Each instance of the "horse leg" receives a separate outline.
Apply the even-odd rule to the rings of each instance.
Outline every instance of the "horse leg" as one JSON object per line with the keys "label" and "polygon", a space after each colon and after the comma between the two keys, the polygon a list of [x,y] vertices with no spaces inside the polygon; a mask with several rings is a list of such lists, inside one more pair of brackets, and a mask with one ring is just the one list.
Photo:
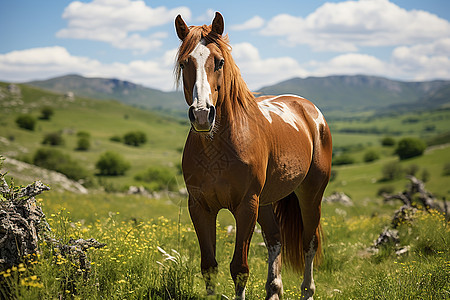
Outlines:
{"label": "horse leg", "polygon": [[310,171],[304,181],[295,192],[299,201],[303,223],[302,242],[305,264],[303,281],[301,287],[301,291],[302,299],[307,299],[312,300],[315,289],[315,285],[313,277],[313,262],[317,251],[321,244],[320,229],[321,204],[322,196],[329,178],[325,176],[319,176],[324,174],[323,173],[315,172],[315,168],[311,167]]}
{"label": "horse leg", "polygon": [[248,253],[251,239],[257,219],[258,209],[258,199],[255,195],[250,201],[250,203],[241,203],[238,208],[232,211],[236,221],[236,230],[237,228],[236,236],[235,249],[231,264],[230,265],[230,270],[235,286],[235,291],[236,299],[243,300],[245,299],[245,287],[249,276],[248,257]]}
{"label": "horse leg", "polygon": [[280,233],[278,223],[275,217],[272,205],[267,205],[259,207],[258,218],[258,222],[261,226],[265,243],[268,250],[268,273],[266,285],[266,300],[276,300],[280,299],[283,293],[283,288],[281,276],[281,250]]}
{"label": "horse leg", "polygon": [[215,290],[216,278],[218,270],[217,268],[218,264],[215,258],[216,242],[216,220],[217,212],[212,212],[208,211],[196,201],[189,197],[189,211],[198,238],[201,255],[201,270],[206,286],[207,295],[215,295]]}

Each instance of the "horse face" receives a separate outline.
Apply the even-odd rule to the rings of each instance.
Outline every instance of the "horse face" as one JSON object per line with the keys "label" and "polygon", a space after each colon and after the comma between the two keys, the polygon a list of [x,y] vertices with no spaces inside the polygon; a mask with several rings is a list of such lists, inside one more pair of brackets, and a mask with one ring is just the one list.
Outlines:
{"label": "horse face", "polygon": [[[221,53],[218,47],[215,43],[207,43],[205,39],[202,39],[184,61],[180,62],[180,67],[182,70],[182,74],[185,98],[189,106],[188,115],[193,129],[198,132],[209,132],[214,128],[216,116],[216,106],[223,81],[223,67],[225,62]],[[178,35],[182,41],[188,35],[189,29],[179,15],[175,22]],[[221,36],[223,30],[223,20],[220,14],[217,13],[212,25],[212,30]]]}

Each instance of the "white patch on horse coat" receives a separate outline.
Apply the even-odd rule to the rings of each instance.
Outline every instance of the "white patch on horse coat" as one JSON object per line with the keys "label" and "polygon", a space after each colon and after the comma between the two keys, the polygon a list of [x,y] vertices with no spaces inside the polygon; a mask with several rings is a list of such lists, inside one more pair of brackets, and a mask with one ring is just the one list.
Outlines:
{"label": "white patch on horse coat", "polygon": [[301,286],[302,298],[303,299],[312,299],[313,295],[315,291],[315,285],[313,277],[313,262],[316,251],[315,252],[314,246],[315,236],[313,236],[312,241],[311,239],[310,246],[308,252],[305,253],[305,262],[304,279]]}
{"label": "white patch on horse coat", "polygon": [[315,108],[318,114],[318,116],[319,117],[315,118],[315,121],[318,132],[320,132],[320,125],[325,125],[325,120],[323,115],[319,109],[320,108],[318,108],[314,105]]}
{"label": "white patch on horse coat", "polygon": [[272,117],[270,116],[270,112],[274,113],[283,119],[283,121],[290,125],[299,132],[299,129],[296,124],[298,117],[291,110],[286,103],[273,101],[282,96],[278,96],[273,98],[268,99],[258,102],[259,109],[267,120],[272,124]]}
{"label": "white patch on horse coat", "polygon": [[196,80],[193,91],[193,106],[197,109],[206,109],[213,104],[211,102],[211,94],[212,96],[211,88],[207,79],[207,74],[205,69],[205,65],[208,58],[210,54],[210,50],[205,46],[205,41],[201,40],[191,53],[190,56],[195,59],[197,64],[196,75]]}

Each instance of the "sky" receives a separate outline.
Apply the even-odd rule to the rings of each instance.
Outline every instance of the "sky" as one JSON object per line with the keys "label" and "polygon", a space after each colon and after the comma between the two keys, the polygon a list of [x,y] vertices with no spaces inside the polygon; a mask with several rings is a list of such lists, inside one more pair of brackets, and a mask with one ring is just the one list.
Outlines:
{"label": "sky", "polygon": [[225,33],[229,36],[233,56],[248,86],[253,90],[295,77],[366,74],[404,81],[422,81],[440,79],[450,79],[450,0],[359,0],[355,1],[321,0],[302,1],[230,0],[225,1],[137,0],[48,0],[44,1],[28,0],[0,1],[0,81],[21,82],[46,79],[67,74],[77,74],[88,77],[115,78],[166,91],[175,90],[173,69],[176,50],[180,43],[174,30],[174,19],[180,13],[188,25],[210,24],[216,11],[222,12],[225,22]]}

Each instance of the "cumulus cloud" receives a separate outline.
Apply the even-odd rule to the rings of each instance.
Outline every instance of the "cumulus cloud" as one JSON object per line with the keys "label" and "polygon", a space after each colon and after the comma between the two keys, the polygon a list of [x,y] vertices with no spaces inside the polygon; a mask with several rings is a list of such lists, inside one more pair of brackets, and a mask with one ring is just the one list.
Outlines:
{"label": "cumulus cloud", "polygon": [[189,20],[191,16],[190,8],[184,7],[179,7],[172,9],[168,9],[165,7],[159,7],[153,8],[146,5],[144,1],[122,0],[93,0],[92,2],[86,3],[75,1],[71,3],[66,7],[62,16],[68,23],[67,28],[62,29],[56,33],[56,37],[66,38],[94,40],[109,43],[113,46],[120,49],[130,49],[140,53],[145,53],[162,45],[162,40],[165,36],[159,33],[143,36],[137,32],[143,32],[173,21],[176,15],[180,13]]}
{"label": "cumulus cloud", "polygon": [[250,43],[233,44],[233,56],[241,71],[243,77],[250,89],[254,90],[264,86],[272,84],[294,77],[302,77],[307,75],[306,71],[302,68],[296,60],[290,57],[261,58],[258,49]]}
{"label": "cumulus cloud", "polygon": [[409,74],[413,79],[418,80],[446,78],[450,78],[450,60],[449,56],[450,52],[450,38],[443,38],[431,43],[414,45],[415,46],[402,46],[395,48],[392,54],[392,63],[404,74],[398,74],[400,75]]}
{"label": "cumulus cloud", "polygon": [[265,23],[264,19],[258,16],[255,16],[253,17],[242,24],[234,25],[233,25],[229,27],[233,30],[239,31],[256,29],[261,28]]}
{"label": "cumulus cloud", "polygon": [[387,0],[361,0],[357,1],[348,1],[336,3],[326,3],[304,18],[282,13],[272,18],[262,30],[261,34],[271,36],[278,36],[282,38],[283,42],[289,45],[305,44],[311,46],[314,51],[355,51],[364,46],[386,46],[409,45],[427,42],[450,35],[450,23],[431,13],[419,10],[406,10]]}
{"label": "cumulus cloud", "polygon": [[72,55],[65,48],[58,46],[52,47],[36,48],[18,51],[14,51],[4,54],[0,54],[0,79],[6,81],[21,82],[64,75],[70,73],[75,73],[90,77],[118,78],[151,87],[163,90],[173,90],[174,86],[174,82],[172,69],[176,50],[169,50],[160,58],[153,60],[137,60],[126,63],[119,63],[117,62],[106,64],[90,58]]}
{"label": "cumulus cloud", "polygon": [[320,61],[322,62],[313,61],[308,64],[310,70],[310,74],[315,76],[340,75],[349,75],[366,74],[382,76],[387,76],[387,74],[392,74],[392,72],[387,72],[393,67],[388,63],[384,62],[373,56],[365,54],[351,53],[339,55],[327,61]]}

